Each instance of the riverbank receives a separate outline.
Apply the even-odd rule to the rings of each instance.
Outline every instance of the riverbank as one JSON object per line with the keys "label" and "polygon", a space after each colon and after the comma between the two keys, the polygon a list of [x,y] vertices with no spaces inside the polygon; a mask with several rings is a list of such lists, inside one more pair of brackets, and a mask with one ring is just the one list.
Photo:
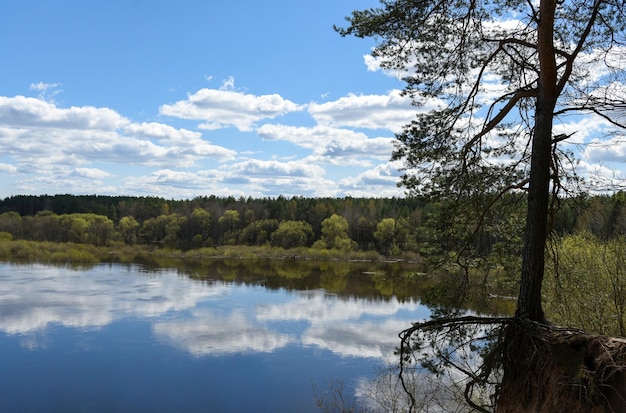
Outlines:
{"label": "riverbank", "polygon": [[303,248],[286,249],[269,247],[249,246],[224,246],[206,247],[184,251],[180,250],[142,245],[131,245],[117,244],[106,246],[98,246],[86,244],[43,242],[7,239],[0,241],[0,260],[8,262],[32,262],[60,264],[94,264],[107,262],[128,263],[142,262],[159,258],[191,259],[214,258],[242,258],[332,260],[365,261],[377,262],[388,261],[406,261],[418,264],[422,261],[418,255],[398,257],[385,257],[374,251],[357,251],[351,252],[314,248]]}

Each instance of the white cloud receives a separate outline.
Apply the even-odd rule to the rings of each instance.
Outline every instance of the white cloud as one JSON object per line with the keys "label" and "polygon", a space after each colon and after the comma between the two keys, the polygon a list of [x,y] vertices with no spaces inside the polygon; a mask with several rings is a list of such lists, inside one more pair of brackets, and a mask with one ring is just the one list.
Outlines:
{"label": "white cloud", "polygon": [[401,172],[398,171],[401,166],[400,160],[383,164],[380,164],[353,177],[344,178],[338,182],[343,192],[355,197],[364,196],[369,196],[366,194],[376,194],[380,197],[396,197],[404,195],[404,189],[396,186],[400,180]]}
{"label": "white cloud", "polygon": [[312,117],[321,125],[342,126],[371,129],[386,129],[398,132],[415,117],[416,109],[411,103],[411,99],[405,96],[401,96],[401,90],[393,90],[385,95],[355,95],[351,94],[335,101],[319,104],[313,103],[309,105],[308,110]]}
{"label": "white cloud", "polygon": [[0,172],[7,173],[14,173],[18,171],[17,167],[16,167],[13,165],[4,163],[0,163]]}
{"label": "white cloud", "polygon": [[578,115],[570,118],[564,117],[560,118],[560,122],[555,122],[553,129],[555,135],[564,134],[571,136],[566,142],[569,144],[584,144],[589,138],[604,135],[614,127],[605,119],[595,115]]}
{"label": "white cloud", "polygon": [[30,90],[41,91],[39,92],[44,92],[50,89],[55,89],[62,85],[58,84],[60,83],[49,83],[40,82],[36,83],[31,83],[29,87]]}
{"label": "white cloud", "polygon": [[394,138],[369,138],[366,134],[346,129],[340,129],[329,126],[301,127],[272,124],[265,124],[258,129],[258,135],[266,140],[287,141],[295,145],[312,150],[313,155],[319,162],[332,164],[355,165],[369,165],[368,159],[390,159],[393,148]]}
{"label": "white cloud", "polygon": [[308,164],[299,161],[283,162],[272,160],[267,161],[251,159],[233,164],[230,170],[241,175],[250,177],[255,176],[268,177],[266,176],[283,177],[305,177],[316,178],[324,175],[325,171],[320,166]]}
{"label": "white cloud", "polygon": [[94,168],[75,168],[74,173],[79,176],[91,179],[101,179],[109,176],[111,175],[107,172],[100,169]]}
{"label": "white cloud", "polygon": [[132,124],[129,125],[123,130],[130,135],[138,138],[155,139],[166,146],[178,148],[175,155],[204,156],[213,157],[222,161],[230,160],[236,155],[236,151],[214,145],[202,139],[202,133],[191,131],[184,129],[177,129],[166,124],[151,122],[152,123]]}
{"label": "white cloud", "polygon": [[202,133],[190,131],[185,129],[176,129],[169,125],[154,122],[146,123],[145,122],[140,124],[129,124],[123,129],[129,134],[138,137],[176,142],[183,142],[196,139],[200,137]]}
{"label": "white cloud", "polygon": [[585,159],[592,162],[615,162],[626,163],[626,136],[620,135],[621,136],[616,136],[608,140],[603,140],[595,139],[588,143],[583,153],[584,160]]}
{"label": "white cloud", "polygon": [[89,106],[65,108],[59,108],[53,103],[37,98],[31,98],[22,96],[10,97],[0,96],[0,125],[4,126],[32,128],[37,127],[43,127],[63,129],[81,129],[111,131],[128,124],[129,120],[121,116],[113,110],[108,108],[97,108]]}
{"label": "white cloud", "polygon": [[325,170],[318,165],[310,163],[305,160],[282,162],[274,160],[265,161],[263,160],[249,159],[234,164],[228,167],[227,174],[223,182],[227,184],[236,184],[244,186],[248,194],[266,194],[263,196],[276,196],[280,195],[291,196],[301,195],[315,197],[337,196],[338,190],[335,182],[324,178]]}
{"label": "white cloud", "polygon": [[[11,166],[2,167],[3,172],[22,172],[13,183],[14,188],[27,192],[56,191],[65,192],[69,189],[76,192],[101,193],[106,190],[115,193],[120,189],[100,180],[97,188],[93,188],[93,179],[103,180],[114,176],[109,169],[114,165],[172,168],[185,168],[194,167],[208,159],[224,162],[234,159],[236,151],[212,144],[204,140],[201,133],[154,122],[146,123],[133,123],[110,108],[80,107],[61,108],[57,104],[40,99],[17,96],[12,98],[0,97],[0,152],[13,161]],[[99,165],[98,170],[89,166],[96,161]]]}
{"label": "white cloud", "polygon": [[[217,195],[256,196],[300,195],[311,196],[337,196],[343,194],[342,188],[353,194],[384,196],[399,196],[403,192],[396,187],[399,174],[393,172],[391,166],[378,165],[372,170],[347,178],[339,184],[333,179],[325,178],[326,171],[320,164],[340,165],[346,168],[350,165],[362,167],[372,165],[372,159],[388,159],[391,153],[393,138],[368,138],[363,134],[347,130],[326,127],[308,128],[301,128],[276,125],[263,125],[260,135],[267,138],[270,134],[277,139],[288,139],[301,146],[311,149],[313,154],[301,159],[287,161],[254,159],[246,159],[235,162],[225,162],[217,169],[210,169],[197,171],[185,170],[160,169],[146,176],[127,177],[121,189],[124,193],[155,194],[161,196],[170,196],[174,192],[184,197],[192,197],[209,193]],[[336,139],[338,134],[343,134],[343,139]]]}
{"label": "white cloud", "polygon": [[55,96],[63,91],[60,89],[61,83],[49,83],[40,82],[36,83],[31,83],[29,89],[40,92],[38,98],[44,100],[53,102],[54,95]]}
{"label": "white cloud", "polygon": [[235,80],[233,76],[229,76],[227,79],[223,80],[220,90],[230,90],[234,89],[235,85]]}
{"label": "white cloud", "polygon": [[277,94],[257,96],[236,91],[221,89],[217,90],[204,88],[188,96],[187,100],[179,101],[172,104],[168,104],[160,106],[160,114],[185,119],[191,119],[205,121],[199,127],[203,129],[212,130],[233,126],[242,131],[248,131],[252,130],[256,122],[266,119],[271,119],[291,112],[300,111],[303,107],[283,98]]}
{"label": "white cloud", "polygon": [[229,174],[227,170],[217,169],[194,171],[177,171],[166,169],[160,169],[147,175],[129,176],[125,178],[122,185],[118,190],[123,193],[150,195],[172,198],[173,194],[180,198],[187,199],[210,194],[217,196],[268,196],[263,188],[240,188],[236,186],[249,184],[250,180],[244,177],[240,178],[235,174]]}
{"label": "white cloud", "polygon": [[626,60],[624,57],[626,54],[626,46],[614,46],[608,52],[604,49],[595,49],[581,54],[578,58],[578,70],[586,75],[585,82],[585,86],[589,86],[596,87],[604,81],[608,80],[611,81],[611,75],[622,72],[626,67]]}
{"label": "white cloud", "polygon": [[145,194],[155,194],[158,196],[167,196],[174,192],[182,196],[190,198],[201,194],[210,193],[216,189],[223,177],[219,176],[217,181],[214,177],[208,177],[194,171],[177,171],[166,169],[161,169],[144,176],[130,176],[124,179],[123,190],[128,193]]}
{"label": "white cloud", "polygon": [[409,73],[404,70],[395,70],[383,69],[381,64],[383,60],[379,57],[375,57],[370,54],[366,54],[368,55],[363,55],[363,59],[368,71],[372,72],[376,72],[381,71],[386,75],[390,77],[394,78],[398,80],[402,80]]}

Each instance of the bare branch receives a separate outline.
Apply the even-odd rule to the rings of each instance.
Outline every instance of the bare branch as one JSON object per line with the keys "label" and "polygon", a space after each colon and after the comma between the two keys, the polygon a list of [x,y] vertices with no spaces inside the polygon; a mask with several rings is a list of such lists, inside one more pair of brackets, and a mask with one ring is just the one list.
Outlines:
{"label": "bare branch", "polygon": [[[536,90],[532,89],[522,89],[515,92],[515,93],[508,101],[503,108],[500,109],[497,115],[492,118],[486,125],[484,125],[480,132],[475,135],[472,139],[463,146],[463,157],[465,157],[469,151],[471,146],[475,144],[483,137],[490,132],[500,124],[521,99],[525,98],[536,97]],[[490,112],[494,109],[495,105],[505,98],[502,97],[491,104],[489,111]]]}
{"label": "bare branch", "polygon": [[566,56],[566,68],[557,85],[557,91],[560,96],[571,75],[575,61],[587,40],[592,29],[596,22],[602,1],[596,0],[590,17],[584,31],[581,35],[574,51],[568,56]]}
{"label": "bare branch", "polygon": [[[626,129],[626,123],[619,122],[612,117],[604,113],[595,105],[580,105],[582,106],[574,107],[562,108],[554,113],[555,116],[561,115],[570,112],[585,112],[585,111],[593,113],[601,117],[611,124],[622,129]],[[607,104],[606,106],[612,110],[619,109],[621,108],[615,104]],[[626,110],[626,102],[623,102],[624,108]]]}

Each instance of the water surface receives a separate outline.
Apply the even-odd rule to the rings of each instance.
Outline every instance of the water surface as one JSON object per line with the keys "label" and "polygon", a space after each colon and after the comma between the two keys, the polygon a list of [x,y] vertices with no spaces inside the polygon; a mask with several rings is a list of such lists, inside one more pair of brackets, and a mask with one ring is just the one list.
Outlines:
{"label": "water surface", "polygon": [[[303,275],[294,278],[308,280],[300,286],[291,282],[282,287],[266,273],[256,282],[249,281],[250,273],[241,274],[247,281],[223,280],[239,276],[206,273],[198,280],[176,270],[151,269],[138,265],[101,265],[85,269],[36,265],[0,264],[0,412],[317,412],[312,384],[322,387],[331,378],[344,381],[352,393],[390,359],[398,343],[397,333],[414,321],[426,318],[429,311],[413,298],[380,295],[369,288],[365,294],[331,292],[333,279],[317,284]],[[360,268],[350,270],[364,285],[373,283]],[[329,272],[318,268],[315,274],[322,275]]]}

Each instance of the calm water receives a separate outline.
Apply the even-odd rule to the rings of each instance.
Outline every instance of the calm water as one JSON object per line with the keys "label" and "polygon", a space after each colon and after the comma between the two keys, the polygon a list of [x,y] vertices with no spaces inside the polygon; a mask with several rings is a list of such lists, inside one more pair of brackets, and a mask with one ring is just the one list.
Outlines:
{"label": "calm water", "polygon": [[[329,293],[330,288],[322,289],[324,269],[318,269],[317,283],[308,276],[282,287],[265,273],[259,282],[224,281],[223,275],[206,273],[203,280],[192,279],[176,270],[148,270],[138,265],[102,265],[83,270],[39,265],[0,264],[0,412],[317,412],[312,383],[322,389],[330,378],[344,381],[353,394],[392,356],[399,331],[430,313],[412,298],[378,297],[370,287],[360,298],[358,293]],[[374,284],[360,269],[353,275]]]}

